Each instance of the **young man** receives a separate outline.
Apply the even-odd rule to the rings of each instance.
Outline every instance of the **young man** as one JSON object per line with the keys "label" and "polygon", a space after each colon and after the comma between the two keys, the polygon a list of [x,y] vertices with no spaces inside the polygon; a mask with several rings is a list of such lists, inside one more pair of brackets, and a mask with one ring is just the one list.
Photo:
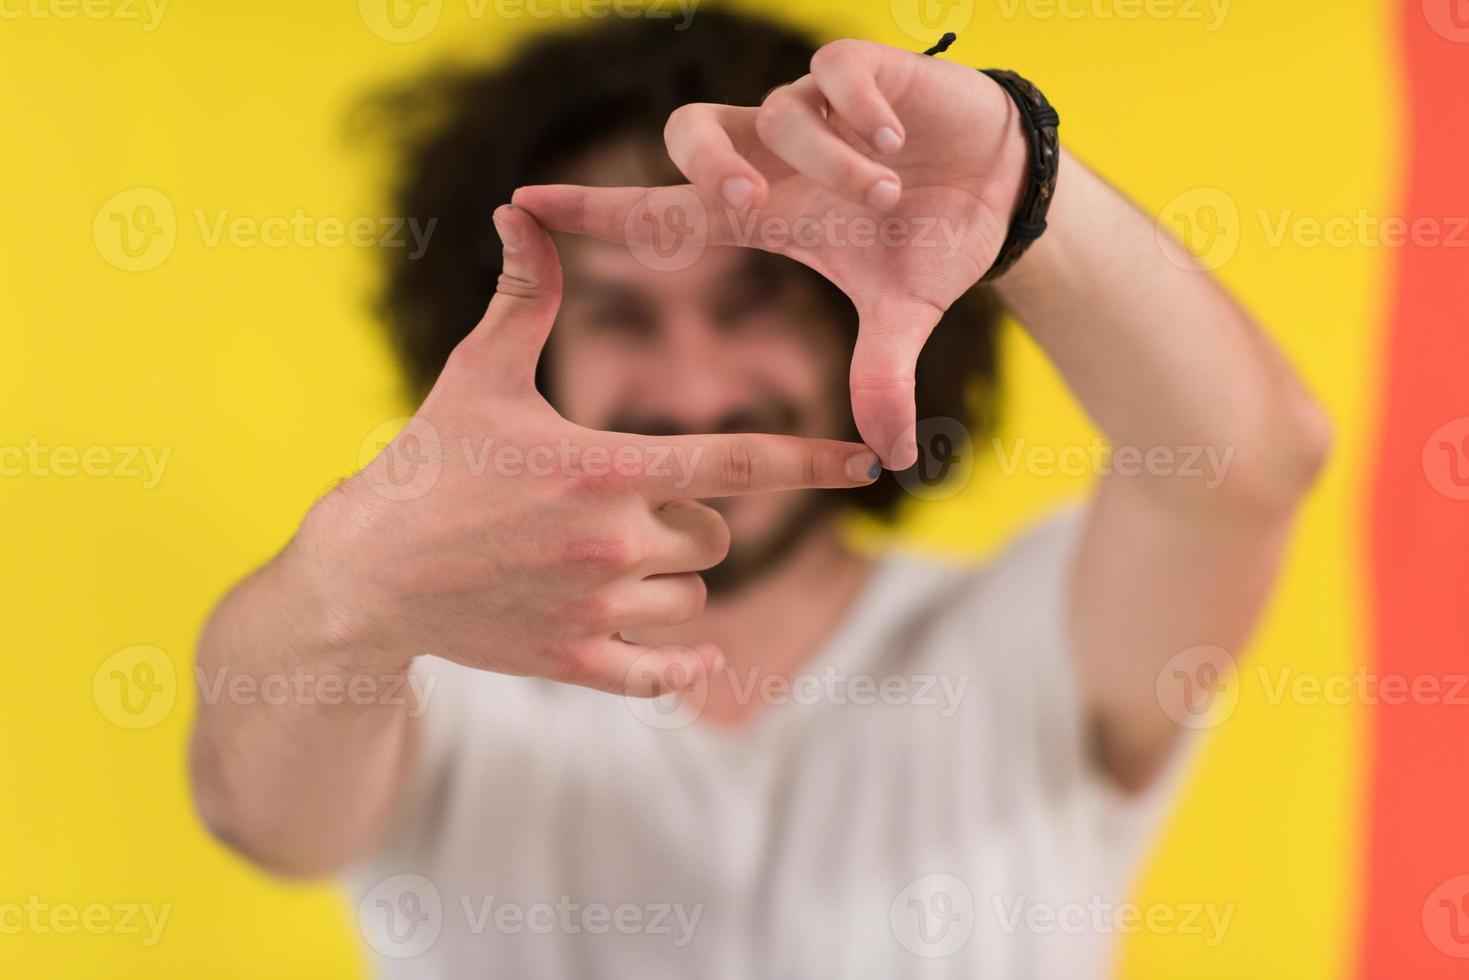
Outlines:
{"label": "young man", "polygon": [[[1085,976],[1105,973],[1112,930],[1071,913],[1120,901],[1195,691],[1170,668],[1216,667],[1244,645],[1269,590],[1294,512],[1328,452],[1324,417],[1266,337],[1218,286],[1126,200],[1063,151],[1046,233],[991,286],[973,288],[994,262],[1026,187],[1030,151],[1015,103],[993,79],[953,61],[852,40],[815,47],[770,23],[703,12],[684,33],[653,20],[541,40],[503,69],[440,77],[396,101],[407,142],[401,213],[441,219],[427,256],[391,268],[386,305],[411,381],[428,392],[413,420],[379,458],[316,504],[287,548],[222,601],[201,640],[201,663],[261,678],[298,669],[384,696],[410,676],[415,698],[357,696],[339,704],[209,704],[198,719],[192,763],[199,809],[214,833],[268,869],[291,875],[351,871],[360,926],[388,976]],[[1106,474],[1085,506],[1049,520],[984,568],[851,552],[837,530],[843,500],[886,511],[902,492],[898,476],[915,461],[914,417],[965,417],[965,394],[994,395],[993,295],[1015,312],[1117,448],[1215,451],[1226,472],[1147,466]],[[856,240],[863,219],[895,232]]]}

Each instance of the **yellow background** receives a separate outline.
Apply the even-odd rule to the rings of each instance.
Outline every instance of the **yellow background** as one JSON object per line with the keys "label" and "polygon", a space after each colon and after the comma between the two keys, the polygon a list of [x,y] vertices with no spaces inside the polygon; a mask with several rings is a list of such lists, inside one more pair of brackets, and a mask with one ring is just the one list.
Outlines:
{"label": "yellow background", "polygon": [[[406,407],[365,301],[374,276],[370,249],[209,245],[197,216],[381,216],[380,157],[344,138],[349,110],[363,92],[445,58],[491,57],[549,21],[451,0],[423,39],[397,44],[370,31],[374,3],[171,3],[150,31],[142,4],[93,0],[107,17],[71,16],[66,0],[11,0],[0,8],[0,446],[143,447],[171,453],[158,486],[127,476],[0,475],[0,635],[5,653],[0,902],[170,904],[162,941],[146,948],[137,935],[0,934],[0,975],[355,976],[364,969],[349,914],[331,889],[269,882],[205,838],[188,805],[184,750],[192,709],[192,648],[206,612],[226,587],[282,544],[311,500],[354,467],[363,438]],[[1232,255],[1218,271],[1285,347],[1335,417],[1339,448],[1306,514],[1253,662],[1315,673],[1350,672],[1362,657],[1360,498],[1372,426],[1385,266],[1381,248],[1272,246],[1258,216],[1390,213],[1397,139],[1391,10],[1380,0],[1235,0],[1219,25],[1181,15],[1124,18],[1117,0],[1068,0],[1069,17],[1044,0],[958,0],[944,26],[965,26],[954,59],[1023,68],[1057,103],[1070,146],[1155,214],[1184,192],[1217,187],[1237,206]],[[1135,977],[1339,977],[1351,970],[1359,863],[1363,723],[1358,709],[1270,703],[1248,669],[1237,711],[1209,734],[1182,800],[1136,891],[1138,902],[1233,904],[1234,920],[1216,948],[1192,936],[1138,935],[1124,943],[1124,974]],[[1084,490],[1082,480],[1000,473],[991,458],[961,495],[913,515],[908,533],[920,547],[980,552],[1040,510]],[[1092,433],[1038,353],[1018,335],[1011,346],[1006,440],[1086,445]],[[854,35],[913,47],[914,0],[759,3],[826,36]],[[109,198],[139,186],[159,190],[175,210],[173,252],[148,271],[119,270]],[[177,672],[151,727],[123,728],[99,668],[117,650],[154,646]],[[590,10],[581,0],[556,0],[556,9]]]}

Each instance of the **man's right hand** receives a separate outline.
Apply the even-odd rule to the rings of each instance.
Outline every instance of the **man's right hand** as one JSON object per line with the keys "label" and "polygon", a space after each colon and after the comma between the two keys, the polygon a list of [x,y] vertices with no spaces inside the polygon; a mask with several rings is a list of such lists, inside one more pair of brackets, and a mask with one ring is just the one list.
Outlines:
{"label": "man's right hand", "polygon": [[332,619],[331,643],[355,668],[400,668],[418,654],[430,653],[473,667],[517,675],[530,675],[636,696],[653,696],[694,683],[703,671],[717,669],[721,653],[712,647],[649,649],[621,639],[620,632],[686,623],[700,613],[707,595],[699,572],[723,560],[730,534],[721,516],[697,500],[737,494],[818,487],[847,489],[872,483],[877,455],[859,444],[770,435],[648,437],[591,430],[562,419],[533,386],[536,364],[560,304],[561,272],[553,242],[527,211],[503,206],[493,216],[507,249],[496,293],[483,319],[456,349],[418,413],[376,459],[313,508],[291,549]]}

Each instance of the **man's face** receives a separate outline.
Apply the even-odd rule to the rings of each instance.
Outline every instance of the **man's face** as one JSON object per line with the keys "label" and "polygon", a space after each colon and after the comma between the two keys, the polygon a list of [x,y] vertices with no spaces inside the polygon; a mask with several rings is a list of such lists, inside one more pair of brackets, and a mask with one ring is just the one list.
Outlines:
{"label": "man's face", "polygon": [[[850,429],[845,380],[849,354],[833,309],[813,275],[787,259],[735,247],[707,247],[691,267],[674,273],[651,270],[624,245],[558,235],[565,287],[563,304],[548,345],[550,390],[557,409],[569,420],[593,428],[658,435],[735,432],[764,432],[826,438],[846,438]],[[759,572],[826,514],[817,490],[794,493],[752,495],[709,502],[725,516],[733,533],[729,559],[705,578],[716,593]],[[625,173],[610,181],[607,163],[593,169],[603,183],[652,184],[649,175]]]}

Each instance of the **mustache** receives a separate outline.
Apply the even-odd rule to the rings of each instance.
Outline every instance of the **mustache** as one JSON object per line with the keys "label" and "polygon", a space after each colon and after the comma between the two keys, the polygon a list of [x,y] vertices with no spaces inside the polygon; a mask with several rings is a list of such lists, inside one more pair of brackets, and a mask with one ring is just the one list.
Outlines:
{"label": "mustache", "polygon": [[748,405],[726,413],[706,424],[662,415],[648,415],[630,412],[616,414],[611,418],[608,429],[652,437],[715,434],[767,433],[784,435],[797,433],[802,417],[800,410],[792,403],[783,399],[771,399],[756,405]]}

